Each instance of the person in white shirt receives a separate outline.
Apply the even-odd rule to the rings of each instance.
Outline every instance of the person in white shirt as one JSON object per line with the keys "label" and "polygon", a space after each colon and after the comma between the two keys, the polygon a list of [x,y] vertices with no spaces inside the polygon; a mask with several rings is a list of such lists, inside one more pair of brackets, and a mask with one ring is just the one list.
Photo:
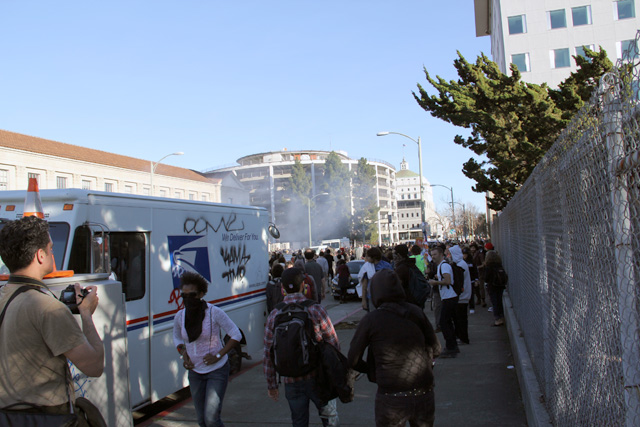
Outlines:
{"label": "person in white shirt", "polygon": [[463,291],[458,297],[458,303],[456,307],[456,314],[454,319],[456,335],[461,342],[465,344],[469,344],[468,325],[468,304],[472,294],[472,287],[469,268],[463,257],[462,249],[457,245],[453,245],[449,250],[453,262],[464,270],[464,278]]}
{"label": "person in white shirt", "polygon": [[444,250],[441,246],[436,246],[431,251],[431,255],[437,267],[436,278],[428,281],[433,286],[438,286],[442,302],[442,308],[439,323],[446,342],[446,349],[442,351],[440,358],[454,358],[459,351],[456,340],[454,321],[458,301],[458,297],[452,286],[453,282],[453,274],[451,266],[445,261]]}
{"label": "person in white shirt", "polygon": [[[222,405],[228,382],[230,368],[227,353],[242,340],[242,336],[240,330],[222,309],[206,302],[203,298],[208,289],[208,282],[199,274],[187,271],[181,275],[181,296],[185,307],[177,312],[174,320],[173,335],[174,342],[183,360],[183,367],[189,371],[188,377],[198,423],[202,427],[223,426],[220,416]],[[221,338],[221,328],[232,338],[225,344]]]}

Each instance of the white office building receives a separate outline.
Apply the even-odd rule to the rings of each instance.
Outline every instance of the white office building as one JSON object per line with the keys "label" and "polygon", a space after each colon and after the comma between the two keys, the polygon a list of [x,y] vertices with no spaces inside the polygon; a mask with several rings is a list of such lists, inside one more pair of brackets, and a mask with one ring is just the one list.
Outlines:
{"label": "white office building", "polygon": [[[420,209],[420,177],[418,173],[409,170],[409,164],[403,159],[400,170],[396,174],[396,193],[398,212],[398,231],[399,241],[403,243],[423,238],[423,232],[422,217]],[[432,189],[428,180],[423,176],[422,181],[424,192],[424,217],[426,223],[424,227],[427,237],[432,236],[443,235],[443,227],[436,219],[435,209],[433,199]]]}
{"label": "white office building", "polygon": [[546,82],[550,87],[555,87],[577,69],[572,56],[583,55],[585,45],[593,50],[598,50],[600,46],[606,50],[610,60],[615,63],[629,47],[635,51],[633,55],[638,56],[638,47],[635,37],[640,25],[637,15],[638,0],[547,0],[543,1],[525,0],[475,0],[476,35],[480,37],[489,35],[491,39],[491,56],[503,73],[510,73],[509,68],[511,63],[516,64],[521,73],[523,81],[539,84]]}
{"label": "white office building", "polygon": [[[294,150],[290,151],[286,150],[269,152],[248,155],[238,159],[236,165],[213,169],[204,173],[207,177],[220,178],[225,174],[233,172],[248,191],[251,205],[264,207],[271,213],[271,221],[280,228],[283,242],[289,242],[294,247],[308,246],[308,228],[310,223],[313,229],[312,238],[314,242],[324,239],[345,237],[341,235],[334,235],[326,224],[326,218],[319,218],[332,214],[321,211],[322,201],[315,198],[322,193],[320,189],[323,183],[325,161],[331,152],[318,150]],[[374,167],[376,178],[375,192],[379,215],[377,226],[380,243],[388,244],[398,242],[397,208],[395,189],[396,169],[390,164],[381,160],[368,159],[368,164]],[[306,206],[300,206],[292,210],[295,205],[290,202],[294,197],[289,182],[296,159],[300,162],[311,179],[311,195],[315,199],[313,212],[308,213]],[[344,150],[335,152],[343,164],[351,170],[357,166],[359,160],[350,158]],[[317,225],[324,221],[325,226]],[[348,199],[344,203],[352,203]]]}
{"label": "white office building", "polygon": [[[154,195],[162,197],[213,202],[221,202],[221,179],[210,179],[195,171],[187,169],[83,147],[7,131],[0,129],[0,190],[27,190],[29,178],[36,178],[40,189],[54,189],[77,188],[100,191],[144,195],[151,195],[151,166],[156,166],[153,178]],[[155,158],[162,155],[151,153]]]}

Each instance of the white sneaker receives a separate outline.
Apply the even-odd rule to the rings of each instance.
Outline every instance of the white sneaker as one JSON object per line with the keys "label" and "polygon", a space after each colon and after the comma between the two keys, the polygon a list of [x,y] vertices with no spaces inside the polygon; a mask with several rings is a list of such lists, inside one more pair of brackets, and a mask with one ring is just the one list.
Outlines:
{"label": "white sneaker", "polygon": [[470,314],[474,314],[475,312],[475,310],[474,309],[470,309]]}
{"label": "white sneaker", "polygon": [[489,307],[488,310],[489,312],[493,312],[493,307]]}

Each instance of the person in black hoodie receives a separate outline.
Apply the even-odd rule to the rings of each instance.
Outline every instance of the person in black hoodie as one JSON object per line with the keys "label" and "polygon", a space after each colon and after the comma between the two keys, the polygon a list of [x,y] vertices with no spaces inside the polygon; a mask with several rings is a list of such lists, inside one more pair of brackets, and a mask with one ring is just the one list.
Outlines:
{"label": "person in black hoodie", "polygon": [[[433,387],[433,359],[440,354],[441,346],[429,321],[421,309],[406,301],[406,296],[398,276],[394,271],[385,269],[376,273],[371,280],[372,301],[377,310],[368,313],[360,322],[351,342],[348,357],[349,366],[358,371],[367,373],[370,381],[377,383],[378,387],[375,403],[375,418],[377,426],[404,426],[407,421],[413,426],[433,426],[435,410]],[[362,358],[367,347],[369,347],[366,363]]]}
{"label": "person in black hoodie", "polygon": [[393,252],[394,270],[399,278],[406,297],[406,301],[422,308],[415,300],[409,289],[409,284],[411,276],[411,271],[413,270],[415,274],[422,274],[416,265],[416,258],[409,258],[409,252],[407,246],[402,244],[394,247]]}

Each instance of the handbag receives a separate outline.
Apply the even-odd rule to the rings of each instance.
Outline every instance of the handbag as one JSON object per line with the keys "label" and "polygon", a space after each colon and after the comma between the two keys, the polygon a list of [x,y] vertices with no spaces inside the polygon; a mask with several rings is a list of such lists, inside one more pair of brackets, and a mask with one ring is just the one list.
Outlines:
{"label": "handbag", "polygon": [[[106,423],[99,411],[88,399],[81,397],[76,400],[75,411],[70,407],[70,413],[63,414],[49,413],[46,407],[42,407],[28,403],[19,402],[0,409],[0,427],[82,427],[86,426],[95,427],[106,427]],[[0,316],[0,326],[2,324],[7,308],[14,298],[20,294],[32,289],[37,290],[37,287],[28,285],[19,287],[12,295],[7,302]],[[65,375],[70,384],[71,377],[68,366]],[[10,409],[16,406],[29,406],[29,408],[21,409]],[[69,391],[69,387],[66,387],[70,403],[71,397]]]}

